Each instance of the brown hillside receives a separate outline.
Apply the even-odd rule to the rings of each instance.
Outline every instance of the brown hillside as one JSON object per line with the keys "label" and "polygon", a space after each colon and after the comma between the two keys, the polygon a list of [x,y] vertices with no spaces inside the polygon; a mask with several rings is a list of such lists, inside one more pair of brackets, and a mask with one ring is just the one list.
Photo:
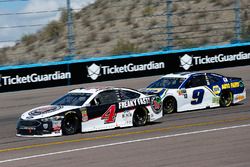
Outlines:
{"label": "brown hillside", "polygon": [[[74,13],[74,26],[76,54],[75,58],[78,59],[90,57],[97,57],[111,55],[116,55],[131,52],[145,52],[161,50],[167,45],[166,40],[166,5],[165,1],[159,0],[97,0],[95,3],[86,7],[79,12]],[[176,49],[201,46],[222,44],[231,42],[234,38],[235,14],[233,9],[235,0],[179,0],[173,4],[173,25],[174,39],[173,43]],[[21,64],[41,62],[62,60],[67,53],[67,43],[66,39],[67,35],[65,13],[63,13],[60,20],[51,22],[38,33],[24,36],[21,41],[16,46],[1,49],[0,54],[0,64]],[[250,0],[241,0],[241,15],[243,31],[242,38],[245,39],[249,37],[250,27],[248,19],[250,17],[249,10]]]}

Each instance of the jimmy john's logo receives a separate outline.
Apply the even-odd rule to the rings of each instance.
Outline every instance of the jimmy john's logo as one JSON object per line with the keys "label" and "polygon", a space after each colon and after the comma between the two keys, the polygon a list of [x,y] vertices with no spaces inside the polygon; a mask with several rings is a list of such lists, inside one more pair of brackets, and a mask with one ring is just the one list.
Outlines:
{"label": "jimmy john's logo", "polygon": [[122,102],[119,103],[119,109],[124,109],[134,107],[140,105],[145,105],[150,104],[151,101],[149,97],[144,98],[134,99]]}
{"label": "jimmy john's logo", "polygon": [[155,113],[157,114],[161,112],[162,108],[161,98],[159,97],[153,97],[151,100],[151,105],[154,112]]}

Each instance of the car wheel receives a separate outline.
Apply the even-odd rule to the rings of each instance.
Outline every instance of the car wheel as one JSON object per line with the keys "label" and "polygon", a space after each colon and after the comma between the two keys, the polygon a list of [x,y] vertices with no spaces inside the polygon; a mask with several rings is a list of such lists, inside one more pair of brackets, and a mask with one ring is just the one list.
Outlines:
{"label": "car wheel", "polygon": [[231,105],[233,101],[233,95],[231,91],[225,91],[221,93],[220,100],[220,106],[225,107],[227,107]]}
{"label": "car wheel", "polygon": [[171,97],[167,97],[164,101],[163,106],[163,110],[164,114],[170,114],[176,112],[177,108],[177,103],[175,99],[176,98]]}
{"label": "car wheel", "polygon": [[66,115],[62,122],[62,131],[63,135],[72,135],[78,132],[80,126],[80,122],[78,118],[75,114],[68,114],[70,115]]}
{"label": "car wheel", "polygon": [[133,115],[133,126],[144,126],[147,122],[148,117],[148,113],[146,109],[136,109]]}

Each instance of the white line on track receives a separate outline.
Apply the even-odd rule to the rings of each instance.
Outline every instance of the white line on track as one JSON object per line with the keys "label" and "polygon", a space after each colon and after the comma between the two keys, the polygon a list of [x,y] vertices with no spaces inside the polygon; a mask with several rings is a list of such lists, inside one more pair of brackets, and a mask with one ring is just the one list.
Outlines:
{"label": "white line on track", "polygon": [[53,152],[44,154],[39,154],[31,156],[22,157],[18,158],[4,160],[0,161],[0,165],[1,164],[9,162],[24,160],[36,158],[49,156],[54,155],[69,153],[79,151],[94,149],[106,147],[120,145],[133,143],[147,141],[153,140],[170,138],[174,137],[191,135],[205,133],[217,131],[219,131],[233,129],[246,127],[250,127],[250,124],[247,124],[243,125],[233,126],[220,128],[212,129],[197,131],[183,133],[168,135],[155,137],[149,138],[140,139],[114,143],[99,145],[74,149],[62,151],[57,152]]}

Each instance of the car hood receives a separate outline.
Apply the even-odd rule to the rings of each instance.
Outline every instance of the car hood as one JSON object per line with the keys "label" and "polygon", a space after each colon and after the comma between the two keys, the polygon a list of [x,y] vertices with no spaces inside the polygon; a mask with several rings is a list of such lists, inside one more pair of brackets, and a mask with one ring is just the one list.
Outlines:
{"label": "car hood", "polygon": [[27,120],[31,120],[45,118],[53,116],[64,112],[80,108],[80,106],[62,106],[52,105],[48,105],[46,106],[41,106],[30,110],[26,112],[21,115],[21,119]]}
{"label": "car hood", "polygon": [[144,92],[143,93],[151,95],[149,94],[156,94],[160,96],[161,96],[169,90],[165,88],[146,88],[140,91]]}

